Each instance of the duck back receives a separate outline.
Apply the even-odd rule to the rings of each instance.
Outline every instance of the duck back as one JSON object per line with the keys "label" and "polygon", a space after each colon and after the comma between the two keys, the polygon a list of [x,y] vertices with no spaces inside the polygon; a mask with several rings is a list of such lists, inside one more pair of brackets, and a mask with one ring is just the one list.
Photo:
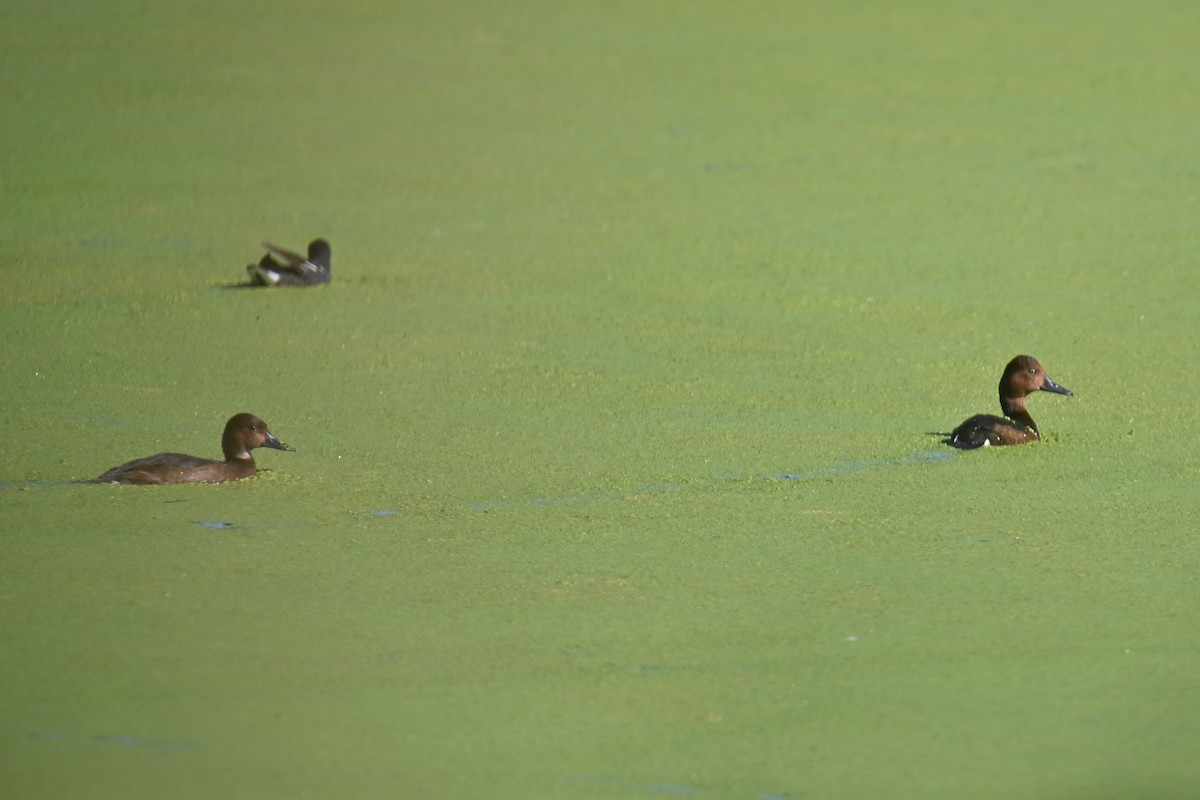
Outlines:
{"label": "duck back", "polygon": [[980,447],[1015,444],[1037,440],[1039,436],[1036,430],[1013,420],[993,415],[981,414],[970,417],[952,431],[950,442],[952,446],[962,449],[972,449]]}
{"label": "duck back", "polygon": [[94,483],[158,484],[191,483],[212,483],[238,479],[252,475],[258,470],[252,460],[242,463],[223,462],[177,453],[161,453],[125,463],[111,469],[91,481]]}

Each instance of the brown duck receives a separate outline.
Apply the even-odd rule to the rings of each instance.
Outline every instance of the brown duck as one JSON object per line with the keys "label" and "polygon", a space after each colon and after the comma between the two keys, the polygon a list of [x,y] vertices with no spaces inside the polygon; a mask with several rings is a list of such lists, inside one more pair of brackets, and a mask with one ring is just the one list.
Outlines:
{"label": "brown duck", "polygon": [[1019,444],[1040,439],[1039,429],[1026,407],[1026,396],[1037,391],[1045,391],[1072,396],[1072,392],[1051,379],[1037,359],[1028,355],[1019,355],[1008,363],[999,384],[1000,405],[1004,416],[982,414],[969,417],[951,433],[950,444],[961,449],[970,449],[995,445]]}
{"label": "brown duck", "polygon": [[155,484],[189,483],[215,483],[241,479],[256,474],[257,468],[250,451],[259,447],[295,451],[292,447],[282,443],[268,428],[267,423],[253,414],[239,413],[226,423],[222,438],[223,462],[177,453],[162,453],[131,461],[111,469],[86,483]]}

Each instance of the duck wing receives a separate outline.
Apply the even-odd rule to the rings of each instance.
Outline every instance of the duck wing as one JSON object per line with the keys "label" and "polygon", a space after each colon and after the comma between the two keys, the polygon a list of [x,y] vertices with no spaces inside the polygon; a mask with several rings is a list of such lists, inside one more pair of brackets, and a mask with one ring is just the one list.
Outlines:
{"label": "duck wing", "polygon": [[308,278],[323,271],[321,267],[309,261],[306,256],[268,242],[263,241],[263,245],[267,250],[283,259],[284,263],[274,262],[277,270],[289,272],[301,277]]}
{"label": "duck wing", "polygon": [[125,483],[146,484],[192,482],[195,478],[184,477],[190,474],[204,475],[215,466],[223,463],[208,459],[177,453],[161,453],[131,461],[113,468],[90,481],[94,483]]}
{"label": "duck wing", "polygon": [[969,418],[954,429],[949,442],[951,446],[961,449],[971,449],[988,446],[1017,444],[1038,439],[1038,435],[1035,429],[1008,418],[985,414],[980,414]]}

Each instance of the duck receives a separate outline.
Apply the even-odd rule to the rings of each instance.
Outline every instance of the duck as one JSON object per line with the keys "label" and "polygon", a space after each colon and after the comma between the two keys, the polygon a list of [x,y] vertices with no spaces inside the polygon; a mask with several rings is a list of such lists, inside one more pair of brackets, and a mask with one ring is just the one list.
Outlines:
{"label": "duck", "polygon": [[[319,238],[309,243],[306,257],[268,242],[263,242],[263,247],[268,251],[257,264],[250,264],[246,267],[250,280],[250,286],[306,286],[327,283],[331,281],[331,246],[325,239]],[[283,264],[273,258],[272,253],[283,259]]]}
{"label": "duck", "polygon": [[227,421],[222,437],[223,462],[177,453],[162,453],[134,460],[115,467],[84,483],[103,484],[146,484],[217,483],[241,479],[256,474],[257,468],[250,450],[261,447],[294,452],[294,448],[283,443],[270,431],[266,422],[252,413],[239,413]]}
{"label": "duck", "polygon": [[1040,440],[1040,431],[1026,407],[1026,396],[1037,391],[1045,391],[1068,396],[1074,393],[1051,379],[1037,358],[1027,355],[1018,355],[1007,363],[999,384],[999,400],[1004,416],[981,414],[970,417],[952,431],[949,442],[952,446],[962,449],[971,449],[996,445],[1020,444]]}

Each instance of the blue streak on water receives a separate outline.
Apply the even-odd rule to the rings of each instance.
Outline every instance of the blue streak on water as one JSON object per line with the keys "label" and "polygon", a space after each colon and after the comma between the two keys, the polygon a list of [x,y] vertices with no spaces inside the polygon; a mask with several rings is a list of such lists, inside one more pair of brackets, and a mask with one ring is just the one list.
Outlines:
{"label": "blue streak on water", "polygon": [[630,670],[631,673],[637,675],[653,675],[662,674],[667,671],[666,667],[646,665],[641,665],[635,667]]}
{"label": "blue streak on water", "polygon": [[766,476],[739,475],[723,474],[715,477],[719,480],[777,480],[798,481],[849,474],[878,467],[911,465],[942,461],[955,457],[956,452],[929,451],[892,459],[877,459],[865,461],[854,461],[816,471],[795,471]]}
{"label": "blue streak on water", "polygon": [[[55,486],[82,485],[92,485],[83,480],[61,481],[47,481],[39,480],[37,481],[0,481],[0,488],[21,488],[32,487]],[[103,486],[108,484],[99,484]]]}
{"label": "blue streak on water", "polygon": [[[700,788],[687,784],[668,782],[663,782],[647,785],[634,782],[629,779],[610,774],[576,774],[566,778],[574,783],[588,784],[622,792],[624,796],[640,795],[644,793],[678,795],[697,795],[702,793]],[[761,791],[754,794],[744,795],[725,793],[720,796],[737,797],[752,797],[756,800],[788,800],[795,796],[787,792],[773,791]],[[711,790],[703,793],[707,796]]]}
{"label": "blue streak on water", "polygon": [[133,747],[142,747],[156,753],[167,753],[178,752],[191,749],[195,746],[189,743],[172,740],[161,740],[149,739],[133,735],[121,734],[108,735],[104,734],[97,734],[93,738],[97,743],[114,744]]}
{"label": "blue streak on water", "polygon": [[494,500],[490,501],[482,501],[469,503],[464,506],[467,510],[473,511],[484,512],[499,508],[503,508],[512,505],[509,501],[501,500]]}
{"label": "blue streak on water", "polygon": [[[799,481],[844,475],[881,467],[915,465],[949,460],[957,456],[957,451],[924,451],[897,458],[850,462],[821,470],[788,472],[769,475],[740,475],[725,473],[714,475],[713,479],[720,481]],[[522,500],[511,500],[503,499],[479,501],[464,504],[463,508],[470,511],[484,512],[505,508],[531,505],[546,507],[554,507],[616,501],[616,497],[552,497],[539,496]],[[682,492],[684,487],[678,484],[640,484],[635,491],[639,493],[657,493]]]}

